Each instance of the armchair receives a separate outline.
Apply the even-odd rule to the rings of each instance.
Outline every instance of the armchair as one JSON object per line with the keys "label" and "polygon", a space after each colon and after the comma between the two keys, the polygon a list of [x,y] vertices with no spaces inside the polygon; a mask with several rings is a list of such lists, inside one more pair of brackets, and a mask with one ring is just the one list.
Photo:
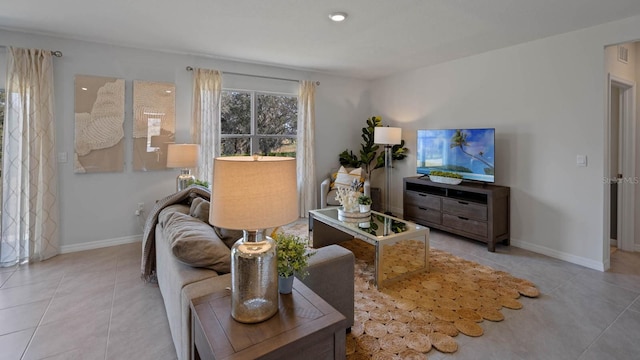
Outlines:
{"label": "armchair", "polygon": [[[338,170],[335,171],[331,172],[327,178],[323,180],[320,186],[320,204],[321,208],[325,208],[329,206],[340,206],[339,202],[335,199],[336,195],[336,189],[331,189],[332,174],[338,173]],[[365,178],[364,179],[363,186],[363,194],[369,196],[370,196],[370,183],[368,178],[366,178],[366,175],[363,171],[361,177]],[[347,173],[351,173],[355,168],[345,168]]]}

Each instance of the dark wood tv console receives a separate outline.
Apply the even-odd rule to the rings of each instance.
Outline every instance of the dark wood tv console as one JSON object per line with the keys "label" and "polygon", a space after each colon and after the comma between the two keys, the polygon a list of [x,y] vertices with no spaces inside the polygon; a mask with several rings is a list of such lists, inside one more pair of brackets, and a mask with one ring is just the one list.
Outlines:
{"label": "dark wood tv console", "polygon": [[487,243],[488,251],[495,252],[495,244],[502,241],[505,245],[509,245],[510,233],[510,187],[479,183],[464,182],[458,185],[435,183],[426,178],[414,177],[404,178],[403,206],[404,218],[426,226]]}

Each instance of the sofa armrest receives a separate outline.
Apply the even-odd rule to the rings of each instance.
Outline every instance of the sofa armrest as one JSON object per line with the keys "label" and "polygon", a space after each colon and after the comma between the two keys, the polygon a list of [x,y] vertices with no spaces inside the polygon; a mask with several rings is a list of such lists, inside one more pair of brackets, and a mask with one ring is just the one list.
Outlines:
{"label": "sofa armrest", "polygon": [[327,206],[327,196],[330,189],[330,178],[326,178],[326,179],[322,181],[320,188],[320,204],[321,208],[326,208]]}
{"label": "sofa armrest", "polygon": [[305,278],[299,279],[308,287],[346,317],[347,321],[347,327],[352,327],[354,320],[354,265],[355,259],[352,252],[338,245],[332,245],[317,249],[315,254],[309,258],[308,274]]}

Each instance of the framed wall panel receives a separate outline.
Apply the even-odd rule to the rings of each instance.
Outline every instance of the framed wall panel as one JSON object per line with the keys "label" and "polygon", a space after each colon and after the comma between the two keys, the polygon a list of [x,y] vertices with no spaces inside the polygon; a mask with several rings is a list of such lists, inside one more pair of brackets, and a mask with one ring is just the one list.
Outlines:
{"label": "framed wall panel", "polygon": [[124,124],[125,80],[121,79],[86,75],[75,75],[75,131],[74,154],[74,173],[120,172],[124,171]]}
{"label": "framed wall panel", "polygon": [[133,111],[134,115],[133,128],[133,169],[137,171],[143,171],[162,170],[166,169],[167,148],[169,143],[175,142],[175,85],[171,83],[140,81],[134,81],[133,88]]}

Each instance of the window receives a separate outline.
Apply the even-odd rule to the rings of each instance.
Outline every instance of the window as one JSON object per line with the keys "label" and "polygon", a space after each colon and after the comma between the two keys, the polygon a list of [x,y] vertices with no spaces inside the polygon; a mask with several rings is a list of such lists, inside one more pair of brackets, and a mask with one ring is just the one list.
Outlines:
{"label": "window", "polygon": [[283,94],[238,90],[223,90],[221,104],[221,124],[220,128],[221,138],[221,152],[222,156],[237,155],[248,155],[257,153],[269,156],[286,156],[295,157],[296,153],[297,117],[297,96]]}

